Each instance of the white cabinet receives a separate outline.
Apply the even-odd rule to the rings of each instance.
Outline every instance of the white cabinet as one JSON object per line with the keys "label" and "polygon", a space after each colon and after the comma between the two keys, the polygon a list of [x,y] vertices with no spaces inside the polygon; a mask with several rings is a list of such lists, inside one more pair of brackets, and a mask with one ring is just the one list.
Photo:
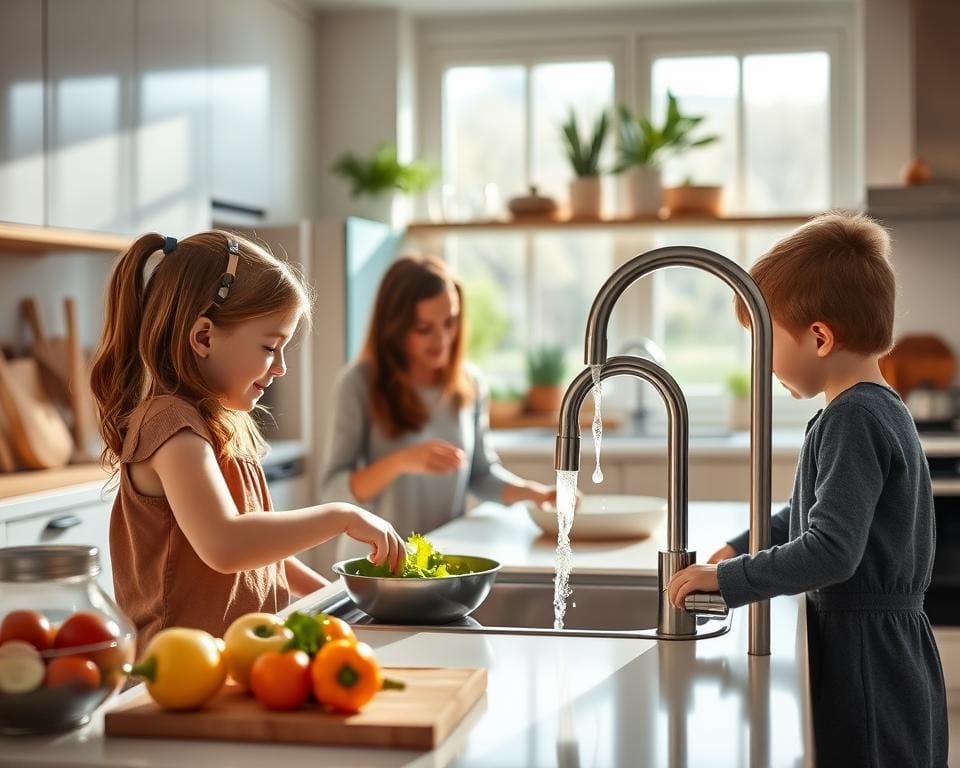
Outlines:
{"label": "white cabinet", "polygon": [[271,74],[269,60],[268,5],[260,0],[209,0],[210,76],[210,122],[209,157],[211,173],[211,197],[216,200],[261,209],[270,208],[270,108]]}
{"label": "white cabinet", "polygon": [[136,33],[136,77],[135,188],[133,217],[138,231],[154,231],[181,237],[210,227],[210,190],[207,157],[208,135],[207,10],[205,4],[189,0],[139,0],[137,4]]}
{"label": "white cabinet", "polygon": [[0,0],[0,115],[0,220],[42,225],[44,221],[44,98],[42,4],[31,0]]}
{"label": "white cabinet", "polygon": [[50,107],[46,122],[48,141],[48,224],[53,226],[121,232],[132,231],[132,100],[134,68],[134,4],[124,0],[48,0],[46,45],[48,101]]}
{"label": "white cabinet", "polygon": [[96,546],[100,551],[101,574],[99,581],[103,589],[112,597],[114,593],[109,548],[109,522],[112,499],[74,506],[66,506],[40,514],[8,519],[5,524],[5,546],[22,546],[42,544],[79,544]]}

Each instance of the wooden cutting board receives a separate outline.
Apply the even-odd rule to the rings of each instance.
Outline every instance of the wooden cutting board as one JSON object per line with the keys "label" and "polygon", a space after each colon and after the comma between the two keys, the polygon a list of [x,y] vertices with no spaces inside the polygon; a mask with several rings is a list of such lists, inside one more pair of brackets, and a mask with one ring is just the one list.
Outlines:
{"label": "wooden cutting board", "polygon": [[407,689],[382,691],[359,713],[354,715],[331,714],[314,704],[293,712],[271,712],[251,696],[231,683],[203,709],[191,712],[168,712],[156,705],[144,690],[141,695],[105,714],[105,732],[107,736],[299,743],[305,744],[430,750],[440,745],[484,693],[487,679],[486,669],[458,668],[384,668],[384,676],[406,682]]}
{"label": "wooden cutting board", "polygon": [[44,388],[36,361],[30,358],[6,361],[0,353],[0,408],[4,409],[6,423],[14,449],[21,464],[30,469],[45,469],[66,466],[73,450],[73,440],[63,419]]}

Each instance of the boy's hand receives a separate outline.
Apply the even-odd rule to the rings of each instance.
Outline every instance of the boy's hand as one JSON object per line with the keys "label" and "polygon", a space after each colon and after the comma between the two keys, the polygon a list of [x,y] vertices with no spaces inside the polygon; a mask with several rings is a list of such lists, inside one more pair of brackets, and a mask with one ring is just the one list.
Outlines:
{"label": "boy's hand", "polygon": [[736,551],[731,545],[726,544],[714,553],[708,560],[708,564],[714,564],[724,560],[736,557],[738,553]]}
{"label": "boy's hand", "polygon": [[675,607],[683,609],[686,596],[694,592],[719,592],[719,587],[716,565],[700,565],[694,564],[680,571],[672,578],[667,587],[669,600]]}

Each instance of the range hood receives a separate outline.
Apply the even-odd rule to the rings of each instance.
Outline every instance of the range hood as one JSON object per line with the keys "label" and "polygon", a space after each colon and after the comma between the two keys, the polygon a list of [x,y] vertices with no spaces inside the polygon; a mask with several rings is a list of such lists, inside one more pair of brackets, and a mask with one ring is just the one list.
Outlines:
{"label": "range hood", "polygon": [[912,28],[915,156],[923,158],[934,174],[931,182],[910,186],[873,187],[867,190],[867,208],[870,213],[881,218],[952,218],[960,221],[960,100],[958,96],[957,76],[960,71],[960,49],[955,40],[956,30],[960,28],[960,3],[940,0],[911,0],[910,17]]}
{"label": "range hood", "polygon": [[932,181],[927,183],[910,186],[892,186],[872,187],[867,190],[867,209],[871,215],[883,220],[892,219],[960,219],[960,181]]}

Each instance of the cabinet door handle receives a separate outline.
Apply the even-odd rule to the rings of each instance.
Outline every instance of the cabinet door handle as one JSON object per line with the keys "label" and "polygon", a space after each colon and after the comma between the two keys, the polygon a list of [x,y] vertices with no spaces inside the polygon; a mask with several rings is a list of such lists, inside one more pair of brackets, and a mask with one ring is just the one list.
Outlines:
{"label": "cabinet door handle", "polygon": [[79,525],[83,522],[79,516],[71,514],[66,514],[50,519],[47,524],[44,530],[54,533],[60,532]]}

